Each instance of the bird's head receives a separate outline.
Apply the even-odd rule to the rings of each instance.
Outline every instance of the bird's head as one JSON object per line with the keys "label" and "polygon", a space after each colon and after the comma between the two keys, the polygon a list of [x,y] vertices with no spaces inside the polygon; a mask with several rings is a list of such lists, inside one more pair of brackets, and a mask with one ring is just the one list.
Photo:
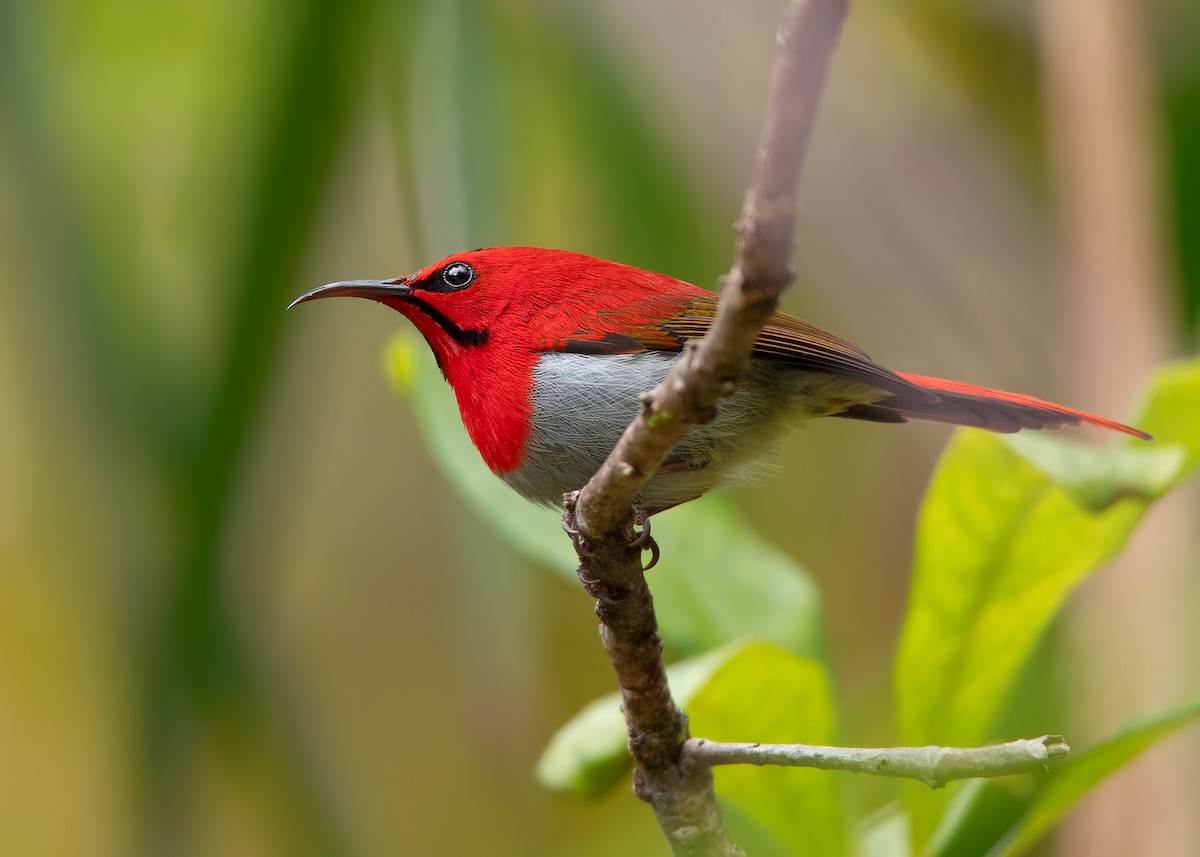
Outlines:
{"label": "bird's head", "polygon": [[325,297],[363,297],[385,304],[412,320],[443,364],[492,344],[537,349],[577,330],[580,321],[648,297],[679,281],[578,253],[529,247],[498,247],[454,254],[412,274],[389,280],[351,280],[327,284],[298,297],[291,306]]}

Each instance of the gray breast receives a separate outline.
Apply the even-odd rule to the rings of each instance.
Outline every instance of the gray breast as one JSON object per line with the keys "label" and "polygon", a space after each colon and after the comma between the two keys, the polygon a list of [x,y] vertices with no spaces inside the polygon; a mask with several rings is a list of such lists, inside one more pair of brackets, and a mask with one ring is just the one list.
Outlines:
{"label": "gray breast", "polygon": [[[598,469],[638,410],[640,393],[656,386],[680,357],[675,353],[649,352],[636,354],[603,356],[551,353],[541,356],[534,371],[533,422],[523,469],[503,477],[515,490],[533,501],[559,506],[564,492],[580,488]],[[732,397],[722,402],[716,421],[696,428],[671,452],[672,472],[655,476],[644,488],[641,502],[652,509],[690,500],[743,474],[787,422],[778,418],[791,406],[806,374],[762,364],[753,367]]]}

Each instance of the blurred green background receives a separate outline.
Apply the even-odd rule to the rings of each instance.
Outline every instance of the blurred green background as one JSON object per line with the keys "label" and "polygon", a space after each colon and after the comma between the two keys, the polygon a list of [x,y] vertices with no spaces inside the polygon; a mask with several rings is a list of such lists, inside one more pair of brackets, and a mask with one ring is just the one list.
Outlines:
{"label": "blurred green background", "polygon": [[[662,852],[653,816],[624,791],[587,806],[549,796],[533,782],[533,763],[556,726],[613,684],[585,594],[513,555],[442,481],[384,371],[383,347],[403,319],[367,302],[333,302],[284,314],[289,299],[323,281],[402,275],[459,248],[517,243],[574,248],[711,285],[731,262],[731,229],[753,161],[780,3],[494,0],[450,2],[69,2],[0,5],[0,855],[594,854]],[[1121,417],[1152,364],[1195,350],[1200,299],[1200,7],[1189,0],[918,1],[855,4],[832,74],[804,179],[796,284],[786,308],[852,339],[890,367],[1028,391]],[[821,586],[849,744],[895,741],[887,703],[918,504],[947,430],[825,421],[786,439],[775,475],[732,495],[760,530],[805,564]],[[1045,646],[1046,694],[1081,743],[1195,688],[1199,666],[1196,491],[1158,506],[1126,559],[1089,584]],[[1089,797],[1048,854],[1200,853],[1198,740],[1181,735]]]}

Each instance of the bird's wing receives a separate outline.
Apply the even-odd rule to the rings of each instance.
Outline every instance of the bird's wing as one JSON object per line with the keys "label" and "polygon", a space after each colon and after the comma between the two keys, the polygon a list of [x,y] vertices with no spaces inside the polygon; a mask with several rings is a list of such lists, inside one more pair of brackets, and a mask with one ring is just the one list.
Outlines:
{"label": "bird's wing", "polygon": [[[851,344],[808,323],[784,313],[775,313],[759,334],[752,353],[756,359],[779,361],[797,369],[861,381],[887,393],[845,408],[830,415],[881,422],[905,422],[910,419],[930,420],[1011,433],[1023,428],[1051,429],[1084,423],[1147,439],[1151,436],[1135,428],[1088,413],[1023,395],[929,377],[893,372],[873,362],[866,353]],[[686,341],[706,335],[715,316],[716,296],[708,292],[690,293],[656,298],[654,304],[603,312],[573,335],[551,343],[545,350],[601,355],[681,350]],[[646,318],[663,319],[653,323]]]}
{"label": "bird's wing", "polygon": [[[686,341],[703,337],[711,326],[715,315],[716,294],[699,291],[687,295],[663,314],[660,306],[651,314],[663,318],[659,321],[646,321],[647,309],[635,306],[615,311],[604,311],[570,336],[549,343],[543,350],[596,355],[628,354],[649,351],[680,351]],[[797,369],[834,375],[862,381],[886,391],[925,401],[937,401],[936,396],[889,370],[873,362],[865,352],[848,342],[813,325],[778,311],[763,328],[756,340],[752,356],[760,359],[781,361]]]}

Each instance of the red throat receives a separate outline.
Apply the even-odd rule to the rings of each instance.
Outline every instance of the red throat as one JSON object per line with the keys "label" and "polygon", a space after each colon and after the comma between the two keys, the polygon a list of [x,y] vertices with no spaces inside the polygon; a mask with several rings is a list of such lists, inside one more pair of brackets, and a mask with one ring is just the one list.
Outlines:
{"label": "red throat", "polygon": [[457,341],[436,321],[415,305],[406,302],[388,300],[388,304],[407,317],[422,334],[431,348],[445,377],[455,392],[463,424],[484,461],[494,473],[501,474],[513,471],[521,466],[532,420],[531,407],[532,372],[538,355],[527,349],[515,349],[496,339],[485,329],[480,331],[485,341],[478,344],[463,344]]}

